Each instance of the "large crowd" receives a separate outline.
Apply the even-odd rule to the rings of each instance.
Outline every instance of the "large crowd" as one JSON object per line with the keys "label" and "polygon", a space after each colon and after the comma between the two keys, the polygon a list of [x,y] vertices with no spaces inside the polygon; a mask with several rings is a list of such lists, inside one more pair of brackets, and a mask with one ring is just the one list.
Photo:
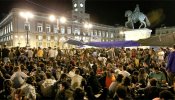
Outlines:
{"label": "large crowd", "polygon": [[155,51],[154,48],[145,49],[139,48],[134,49],[126,48],[100,48],[78,49],[68,49],[62,50],[58,48],[50,48],[52,47],[44,48],[19,48],[21,47],[7,48],[5,44],[1,49],[0,60],[0,100],[154,100],[174,100],[175,88],[175,50],[175,44],[172,49],[168,48],[161,48]]}

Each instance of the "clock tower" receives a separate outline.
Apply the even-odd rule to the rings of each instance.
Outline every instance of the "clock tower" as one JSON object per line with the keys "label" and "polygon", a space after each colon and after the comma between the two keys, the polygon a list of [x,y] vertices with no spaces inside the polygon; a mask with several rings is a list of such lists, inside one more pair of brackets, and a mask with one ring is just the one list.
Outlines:
{"label": "clock tower", "polygon": [[89,21],[90,16],[88,15],[90,14],[85,13],[85,1],[87,0],[72,0],[72,4],[73,8],[72,13],[72,17],[74,21],[82,22],[85,21]]}

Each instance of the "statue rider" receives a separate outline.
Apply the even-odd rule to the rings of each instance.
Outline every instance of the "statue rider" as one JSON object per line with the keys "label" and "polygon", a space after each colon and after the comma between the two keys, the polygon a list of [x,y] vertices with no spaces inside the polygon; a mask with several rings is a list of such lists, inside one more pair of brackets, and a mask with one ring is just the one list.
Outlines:
{"label": "statue rider", "polygon": [[135,9],[133,13],[135,17],[134,18],[134,20],[135,21],[137,20],[135,18],[138,18],[135,16],[138,16],[140,12],[140,9],[138,4],[137,4]]}
{"label": "statue rider", "polygon": [[138,4],[137,3],[135,10],[134,11],[135,13],[140,12],[140,9]]}

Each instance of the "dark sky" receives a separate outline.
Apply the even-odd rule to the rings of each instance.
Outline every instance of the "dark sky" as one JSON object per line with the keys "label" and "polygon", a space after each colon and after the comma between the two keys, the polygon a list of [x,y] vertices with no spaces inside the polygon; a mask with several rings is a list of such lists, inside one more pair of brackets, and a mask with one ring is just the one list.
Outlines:
{"label": "dark sky", "polygon": [[[125,10],[131,10],[133,11],[136,5],[137,3],[138,5],[139,3],[141,12],[142,12],[147,15],[151,23],[151,24],[150,28],[153,29],[157,27],[164,26],[174,26],[175,24],[175,0],[86,0],[86,13],[89,13],[91,17],[91,21],[103,24],[112,25],[124,25],[125,21],[128,19],[124,17]],[[47,13],[53,13],[55,12],[62,13],[66,14],[70,12],[72,8],[72,1],[70,0],[0,0],[0,20],[14,7],[31,9],[31,10],[44,12]]]}

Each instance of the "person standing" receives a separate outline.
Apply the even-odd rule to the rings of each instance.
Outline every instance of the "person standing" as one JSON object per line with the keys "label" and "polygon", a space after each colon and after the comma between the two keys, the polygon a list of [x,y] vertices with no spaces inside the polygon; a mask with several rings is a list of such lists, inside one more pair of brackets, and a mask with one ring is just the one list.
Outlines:
{"label": "person standing", "polygon": [[4,48],[2,50],[2,57],[5,64],[9,61],[9,53],[10,51],[7,47],[6,49],[6,45],[4,45]]}
{"label": "person standing", "polygon": [[175,43],[173,46],[173,51],[169,54],[168,59],[167,65],[166,69],[167,69],[170,80],[170,85],[174,84],[173,83],[173,78],[175,75]]}

